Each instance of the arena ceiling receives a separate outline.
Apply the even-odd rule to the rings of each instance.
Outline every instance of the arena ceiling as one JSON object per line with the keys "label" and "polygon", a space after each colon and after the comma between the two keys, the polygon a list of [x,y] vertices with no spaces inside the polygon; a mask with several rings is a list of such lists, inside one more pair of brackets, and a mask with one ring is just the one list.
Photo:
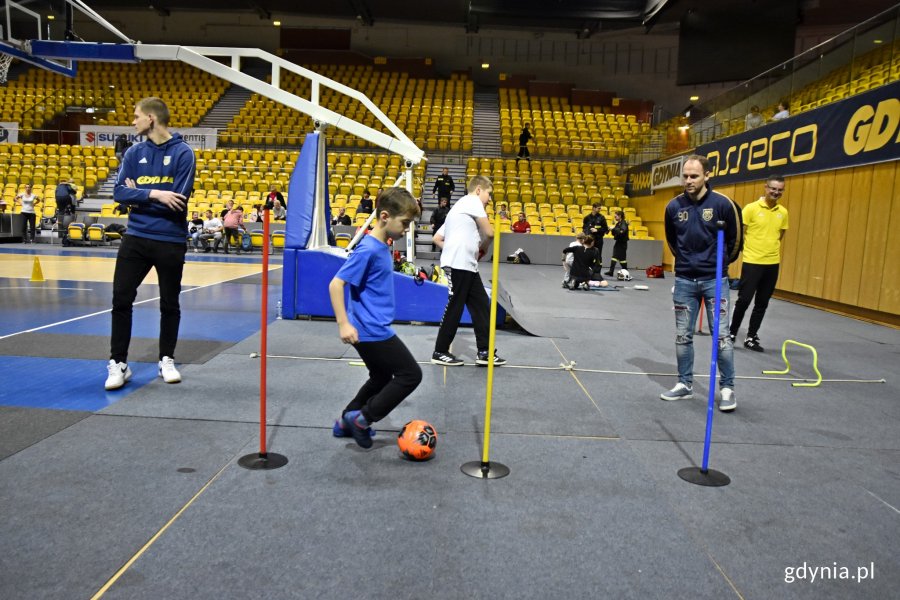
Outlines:
{"label": "arena ceiling", "polygon": [[[106,10],[135,10],[143,7],[158,14],[176,16],[180,11],[237,12],[255,14],[261,19],[280,19],[290,16],[303,16],[356,21],[364,25],[392,22],[399,22],[448,25],[455,23],[471,32],[477,32],[481,27],[526,29],[531,31],[552,30],[568,30],[580,37],[588,37],[600,31],[644,26],[649,28],[659,23],[677,23],[686,12],[708,6],[711,0],[422,0],[416,3],[404,0],[86,0],[87,4],[102,14]],[[897,0],[799,0],[798,22],[807,25],[855,24],[895,5]],[[716,0],[715,4],[720,7],[729,3],[746,4],[757,0]],[[25,4],[38,5],[42,0],[19,0]],[[59,5],[62,0],[43,0],[52,5]]]}

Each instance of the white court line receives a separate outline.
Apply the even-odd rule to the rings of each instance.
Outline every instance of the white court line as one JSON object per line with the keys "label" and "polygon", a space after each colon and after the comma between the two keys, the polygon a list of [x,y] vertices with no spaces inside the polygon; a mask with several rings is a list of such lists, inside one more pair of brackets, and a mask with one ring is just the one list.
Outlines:
{"label": "white court line", "polygon": [[890,504],[869,490],[865,488],[863,488],[866,492],[887,506],[895,512],[900,514],[900,510]]}
{"label": "white court line", "polygon": [[[104,314],[112,312],[112,308],[104,310],[41,326],[8,334],[0,337],[1,340],[23,334],[35,332],[49,328]],[[245,274],[233,278],[191,288],[180,292],[182,294],[212,286],[217,285],[250,276]],[[136,305],[159,300],[160,296],[133,303]]]}

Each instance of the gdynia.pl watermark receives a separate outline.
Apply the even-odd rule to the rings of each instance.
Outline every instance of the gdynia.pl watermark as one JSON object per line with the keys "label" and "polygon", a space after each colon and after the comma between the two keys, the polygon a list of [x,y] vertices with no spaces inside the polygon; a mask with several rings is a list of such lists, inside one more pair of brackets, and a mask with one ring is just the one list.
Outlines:
{"label": "gdynia.pl watermark", "polygon": [[786,567],[784,571],[784,583],[792,583],[799,581],[812,583],[816,581],[842,580],[860,582],[874,579],[875,574],[874,561],[868,565],[852,567],[840,566],[835,562],[830,566],[811,566],[805,560],[802,565]]}

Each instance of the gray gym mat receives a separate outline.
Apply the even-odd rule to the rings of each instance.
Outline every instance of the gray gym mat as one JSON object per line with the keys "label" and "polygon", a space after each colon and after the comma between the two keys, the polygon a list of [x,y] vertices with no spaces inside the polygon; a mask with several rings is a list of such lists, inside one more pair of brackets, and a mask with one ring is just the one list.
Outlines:
{"label": "gray gym mat", "polygon": [[[109,360],[109,336],[57,334],[38,332],[22,334],[0,341],[0,355],[15,356],[28,356],[52,358],[73,358],[104,361]],[[234,343],[212,340],[179,339],[177,349],[178,362],[185,364],[203,364],[229,347]],[[142,362],[157,362],[159,358],[159,341],[156,339],[133,337],[129,349],[129,361]]]}
{"label": "gray gym mat", "polygon": [[90,413],[81,411],[50,410],[33,408],[0,406],[0,460],[5,458],[46,438],[88,417]]}

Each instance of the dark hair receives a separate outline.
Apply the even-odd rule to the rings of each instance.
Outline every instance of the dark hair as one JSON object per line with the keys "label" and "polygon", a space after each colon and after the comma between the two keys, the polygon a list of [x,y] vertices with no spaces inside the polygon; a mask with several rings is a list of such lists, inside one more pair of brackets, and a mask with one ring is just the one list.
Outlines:
{"label": "dark hair", "polygon": [[766,182],[775,181],[780,183],[784,183],[785,181],[784,177],[782,175],[778,174],[771,174],[766,178]]}
{"label": "dark hair", "polygon": [[590,246],[594,245],[595,240],[593,236],[589,234],[584,237],[584,238],[583,242],[585,246]]}
{"label": "dark hair", "polygon": [[620,210],[616,210],[618,211],[615,211],[615,215],[616,215],[622,218],[623,221],[625,216],[624,211]]}
{"label": "dark hair", "polygon": [[376,212],[386,211],[389,216],[393,217],[401,215],[414,217],[418,217],[420,213],[420,209],[416,200],[410,192],[403,188],[399,187],[391,187],[380,195],[377,203]]}
{"label": "dark hair", "polygon": [[693,154],[686,157],[684,161],[685,164],[691,161],[696,161],[700,163],[703,169],[704,174],[705,173],[709,172],[709,162],[706,156],[695,154]]}

